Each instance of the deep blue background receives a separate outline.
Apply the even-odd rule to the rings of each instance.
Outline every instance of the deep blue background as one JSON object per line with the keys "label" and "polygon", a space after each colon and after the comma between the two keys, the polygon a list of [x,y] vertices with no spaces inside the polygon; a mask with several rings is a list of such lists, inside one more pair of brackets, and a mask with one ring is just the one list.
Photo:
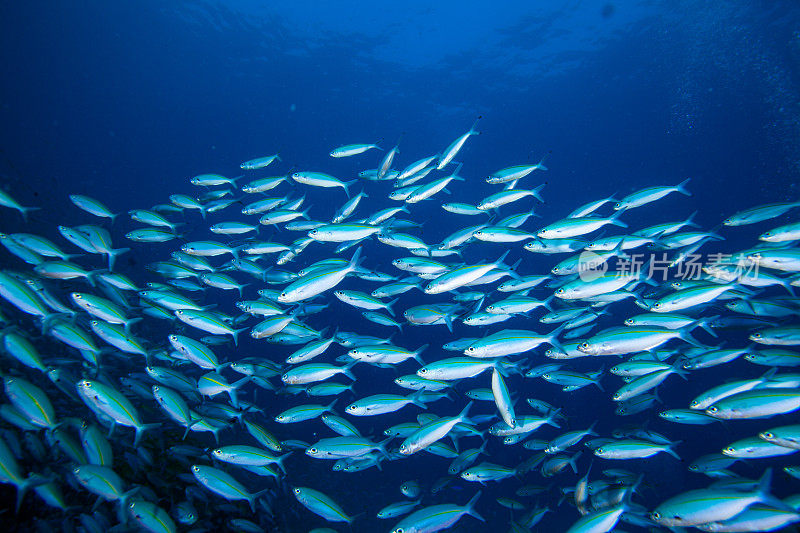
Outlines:
{"label": "deep blue background", "polygon": [[[710,228],[737,210],[759,203],[796,200],[800,152],[800,10],[795,2],[536,2],[503,2],[488,9],[483,2],[374,2],[290,2],[282,6],[255,2],[7,2],[0,5],[0,174],[3,188],[25,205],[44,206],[29,228],[57,240],[54,224],[76,225],[88,220],[65,199],[70,193],[86,193],[101,199],[114,211],[148,207],[177,192],[195,193],[188,178],[205,171],[237,176],[240,161],[277,152],[285,159],[280,173],[293,166],[325,171],[347,180],[379,160],[376,152],[357,160],[332,160],[326,155],[334,146],[354,142],[380,142],[387,149],[404,133],[396,168],[442,150],[481,114],[480,136],[469,140],[462,155],[467,183],[452,185],[453,200],[473,201],[492,190],[481,178],[508,165],[537,161],[548,151],[548,172],[535,177],[548,182],[541,214],[550,222],[589,200],[659,184],[675,184],[690,176],[693,198],[673,197],[626,218],[633,228],[686,217],[696,209],[702,227]],[[419,231],[432,243],[464,224],[462,218],[448,226],[430,223],[441,215],[437,202],[416,206],[413,219],[427,224]],[[351,478],[331,477],[332,489],[348,511],[355,512],[351,502],[380,475],[372,470],[343,493]],[[141,264],[167,256],[170,246],[139,248],[120,262],[128,273],[143,282]],[[332,214],[345,196],[308,192],[319,218]],[[574,428],[593,422],[594,412],[581,410],[579,395],[571,406]],[[384,249],[371,244],[368,266],[390,272]],[[727,235],[726,249],[748,245],[759,230]],[[21,230],[20,218],[6,210],[0,212],[3,231]],[[469,260],[494,259],[502,248],[486,246],[470,252]],[[406,339],[408,348],[427,342],[431,330],[411,330]],[[550,268],[552,261],[528,256],[527,272]],[[376,495],[369,509],[399,499],[398,491]],[[670,427],[674,439],[691,439],[692,427]],[[682,399],[704,390],[703,383],[677,396]],[[453,499],[466,502],[474,487],[469,487]],[[309,250],[309,260],[325,257],[325,250]],[[358,314],[334,302],[336,312]],[[576,518],[571,509],[562,520],[566,525]],[[601,398],[596,391],[581,391],[588,398]],[[456,335],[475,334],[461,325]],[[195,215],[192,229],[204,229]],[[409,294],[400,309],[414,304]],[[543,384],[546,395],[558,389]]]}

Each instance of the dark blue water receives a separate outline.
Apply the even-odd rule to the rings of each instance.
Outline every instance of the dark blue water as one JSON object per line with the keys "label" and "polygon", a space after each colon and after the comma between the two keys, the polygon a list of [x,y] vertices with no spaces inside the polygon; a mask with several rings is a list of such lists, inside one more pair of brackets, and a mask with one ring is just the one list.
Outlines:
{"label": "dark blue water", "polygon": [[[698,210],[696,221],[708,230],[739,209],[762,203],[797,200],[800,154],[800,9],[794,2],[549,2],[533,7],[524,1],[488,7],[479,2],[400,3],[294,2],[279,6],[254,2],[139,2],[127,4],[36,2],[0,5],[0,56],[5,71],[0,86],[0,173],[3,189],[25,205],[42,206],[26,227],[13,211],[0,211],[1,231],[38,233],[63,244],[55,226],[97,222],[67,201],[69,193],[97,197],[116,213],[166,202],[170,193],[198,194],[188,178],[207,171],[236,176],[240,161],[279,152],[283,160],[274,175],[296,168],[328,172],[345,180],[379,164],[379,152],[337,161],[326,155],[334,146],[373,141],[388,149],[401,137],[395,169],[442,150],[481,116],[479,131],[458,156],[466,182],[449,185],[452,195],[415,205],[411,219],[422,224],[413,233],[434,244],[472,219],[442,216],[441,201],[473,202],[497,190],[482,179],[502,167],[539,161],[546,153],[549,171],[527,179],[530,187],[546,180],[545,204],[535,210],[548,224],[589,200],[690,179],[691,198],[675,195],[625,216],[632,229],[683,218]],[[331,473],[329,463],[294,454],[285,483],[322,489],[352,514],[367,513],[353,525],[353,531],[381,531],[394,525],[373,519],[379,508],[402,498],[397,487],[410,478],[428,488],[445,473],[449,460],[424,454],[357,474]],[[608,397],[620,380],[611,376],[604,393],[592,387],[568,394],[541,380],[510,379],[510,387],[522,397],[536,396],[563,407],[573,430],[597,421],[601,436],[626,423],[644,424],[679,441],[684,463],[764,428],[763,421],[711,427],[669,425],[649,411],[628,419],[615,418]],[[628,468],[647,474],[639,501],[649,509],[681,487],[704,487],[708,483],[665,454]],[[659,390],[665,405],[676,408],[723,379],[754,375],[753,365],[740,361],[684,382],[673,375]],[[119,259],[119,269],[140,284],[153,279],[144,265],[167,257],[176,244],[124,245],[124,233],[137,226],[122,216],[112,229],[115,244],[134,248]],[[328,310],[307,320],[315,329],[342,323],[361,334],[391,335],[392,329],[363,321],[356,310],[333,299]],[[549,531],[563,530],[579,516],[567,503],[558,507],[558,488],[576,483],[572,473],[546,481],[534,475],[524,483],[552,483],[551,492],[538,500],[553,510],[543,523]],[[278,489],[275,513],[278,530],[305,531],[324,523]],[[458,323],[452,336],[444,326],[405,327],[401,345],[411,348],[479,334]],[[509,480],[486,487],[478,510],[496,527],[506,527],[510,514],[491,500],[512,495],[520,482]],[[222,360],[259,354],[280,361],[293,350],[243,337],[239,348],[218,347]],[[315,219],[328,220],[345,199],[340,190],[303,189]],[[356,366],[358,397],[385,391],[394,371]],[[545,273],[561,258],[532,255],[513,245],[507,263],[522,259],[521,273]],[[314,441],[330,433],[319,421],[274,428],[278,437]],[[58,516],[29,495],[18,519],[8,509],[2,519],[22,527],[36,517],[54,521]],[[710,245],[708,251],[731,251],[748,247],[765,227],[728,232],[724,243]],[[367,267],[395,274],[389,262],[399,254],[371,241],[364,249]],[[425,503],[466,502],[477,488],[459,479]],[[529,451],[492,441],[490,461],[513,466],[529,456]],[[369,437],[412,416],[409,408],[374,420],[356,421]],[[495,260],[507,246],[487,244],[465,249],[467,263]],[[258,392],[268,419],[301,400]],[[186,240],[210,238],[206,223],[194,213],[187,215]],[[385,184],[366,182],[372,210],[390,206]],[[766,466],[792,464],[780,458],[741,465],[737,473],[756,478]],[[331,246],[309,246],[297,268],[330,255]],[[166,510],[186,483],[172,478],[173,486],[157,493]],[[455,415],[465,405],[462,399],[434,404],[436,414]],[[798,487],[776,468],[776,492],[786,496]],[[76,506],[92,504],[84,492],[66,485],[67,500]],[[414,292],[402,295],[397,310],[432,301]],[[571,367],[583,371],[600,369],[603,363],[578,359]],[[3,251],[2,267],[23,270],[25,266]],[[262,230],[261,236],[287,242],[299,236]],[[628,302],[613,310],[621,318],[641,311]],[[263,285],[241,273],[249,298]],[[456,529],[478,532],[478,522],[467,516]],[[208,221],[244,219],[234,208]],[[254,491],[273,480],[243,477]],[[745,334],[731,333],[725,338],[732,346],[746,342]],[[113,362],[121,370],[142,372],[135,362]],[[229,308],[234,299],[226,295],[206,298]],[[342,287],[365,290],[363,282],[348,278]],[[151,342],[160,344],[169,331],[161,325]],[[490,384],[486,374],[462,390]],[[579,473],[588,469],[591,455],[584,450]],[[195,440],[202,448],[214,444],[207,434]],[[490,403],[475,407],[481,415],[495,412]],[[526,328],[526,319],[514,319],[507,327]],[[92,416],[79,404],[71,416]],[[155,452],[170,440],[149,441]],[[52,469],[66,481],[62,463]],[[213,506],[223,501],[208,494]]]}

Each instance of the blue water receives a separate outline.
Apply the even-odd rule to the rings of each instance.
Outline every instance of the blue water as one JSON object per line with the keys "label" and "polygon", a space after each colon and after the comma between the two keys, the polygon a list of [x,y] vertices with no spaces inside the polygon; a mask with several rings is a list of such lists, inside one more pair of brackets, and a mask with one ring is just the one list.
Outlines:
{"label": "blue water", "polygon": [[[423,225],[413,232],[432,244],[473,220],[442,215],[440,201],[474,201],[496,190],[482,179],[499,168],[547,159],[549,171],[528,179],[531,187],[545,180],[545,204],[536,210],[548,224],[588,201],[691,178],[691,198],[675,195],[625,217],[632,228],[684,218],[698,210],[696,221],[708,230],[736,211],[761,203],[797,200],[800,157],[800,6],[794,2],[620,1],[500,2],[490,7],[481,2],[347,2],[283,2],[51,2],[7,3],[0,7],[0,58],[5,69],[0,84],[0,185],[24,205],[42,206],[27,226],[11,210],[0,211],[0,231],[37,233],[63,244],[55,226],[97,222],[67,201],[69,193],[97,197],[116,213],[166,202],[169,193],[197,194],[188,178],[207,171],[236,176],[241,160],[280,152],[283,172],[296,168],[324,171],[347,180],[379,163],[380,153],[339,160],[328,157],[330,149],[346,143],[375,142],[388,149],[401,138],[395,169],[442,150],[481,116],[479,136],[471,137],[458,157],[468,182],[451,184],[452,196],[415,205],[412,218]],[[328,461],[312,461],[296,451],[285,483],[322,489],[352,514],[367,513],[353,524],[353,531],[383,531],[395,523],[373,518],[380,507],[403,498],[397,489],[402,481],[415,478],[427,489],[446,471],[448,460],[426,454],[357,474],[331,473]],[[760,422],[708,427],[668,425],[649,411],[625,420],[593,407],[610,395],[591,388],[568,394],[541,380],[512,381],[520,397],[537,396],[564,407],[572,430],[599,420],[603,436],[621,424],[650,422],[651,427],[687,444],[679,449],[685,463],[764,427]],[[647,475],[640,501],[650,509],[681,485],[702,487],[708,482],[662,455],[635,467]],[[659,391],[666,406],[678,407],[723,378],[753,375],[753,366],[741,361],[724,367],[714,378],[683,381],[672,376]],[[279,489],[275,495],[277,531],[306,531],[325,523]],[[549,531],[564,530],[579,516],[567,503],[559,507],[557,488],[575,484],[572,473],[547,481],[533,476],[524,483],[552,483],[552,493],[538,499],[553,510],[541,525]],[[153,279],[144,267],[177,248],[169,243],[134,248],[119,259],[119,269],[140,284]],[[334,300],[326,312],[308,320],[315,327],[357,323],[362,334],[389,335],[392,329],[364,322],[356,310]],[[513,493],[520,483],[511,479],[485,488],[479,510],[494,527],[507,527],[510,513],[490,500]],[[402,345],[409,348],[477,334],[459,323],[451,336],[443,326],[404,328]],[[293,348],[274,347],[244,337],[240,348],[218,347],[222,359],[262,354],[281,361]],[[341,191],[304,189],[316,219],[329,219],[345,199]],[[385,391],[393,371],[356,367],[358,397]],[[17,519],[9,508],[1,519],[22,529],[37,517],[55,524],[58,512],[43,509],[31,494]],[[508,263],[523,259],[520,271],[545,273],[560,258],[532,255],[513,245]],[[458,479],[426,503],[466,503],[477,487]],[[759,226],[725,234],[727,240],[708,251],[747,248],[766,228]],[[280,437],[310,441],[329,434],[317,421],[275,430]],[[389,261],[399,255],[375,243],[365,249],[369,268],[394,273]],[[492,461],[513,466],[531,454],[493,441]],[[489,244],[466,249],[464,261],[494,260],[507,247]],[[300,401],[259,391],[269,418]],[[407,409],[362,425],[375,431],[411,418]],[[187,240],[210,237],[204,221],[188,215]],[[373,207],[389,207],[382,184],[365,183]],[[743,466],[739,474],[755,477],[767,466],[791,464],[780,458]],[[137,226],[122,216],[112,230],[116,246],[125,246],[123,234]],[[330,255],[330,247],[311,247],[302,255],[302,266]],[[166,510],[186,482],[174,479],[172,489],[158,494]],[[464,401],[435,403],[436,414],[456,415]],[[416,292],[402,296],[398,310],[429,301]],[[73,505],[92,505],[78,487],[64,491]],[[485,526],[466,516],[454,530],[478,531]],[[794,492],[787,475],[776,476],[776,492]],[[25,266],[3,251],[0,266],[21,270]],[[579,360],[570,366],[583,371],[600,368],[598,362]],[[621,318],[639,311],[631,303],[614,310]],[[251,477],[248,486],[254,491],[273,481]],[[249,295],[262,286],[242,273],[236,278],[251,283]],[[232,296],[208,296],[229,307]],[[579,473],[589,468],[589,453],[585,450]],[[0,494],[13,501],[13,490],[3,485]],[[736,333],[727,338],[734,346],[746,337]],[[208,435],[197,438],[204,448],[214,444]],[[619,381],[612,376],[605,387],[612,392]],[[489,386],[485,374],[475,386]],[[209,494],[214,506],[225,502]],[[355,279],[346,288],[362,288]]]}

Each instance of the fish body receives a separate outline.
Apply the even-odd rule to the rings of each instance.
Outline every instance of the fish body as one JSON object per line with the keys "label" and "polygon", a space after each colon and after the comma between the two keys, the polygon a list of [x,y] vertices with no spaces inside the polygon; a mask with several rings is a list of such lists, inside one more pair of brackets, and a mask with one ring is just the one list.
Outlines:
{"label": "fish body", "polygon": [[294,487],[292,491],[295,497],[302,505],[315,514],[320,516],[330,522],[345,522],[349,524],[353,521],[353,517],[347,515],[341,507],[333,500],[322,492],[306,487]]}
{"label": "fish body", "polygon": [[421,427],[404,440],[400,446],[399,453],[403,455],[411,455],[421,450],[426,448],[447,435],[458,423],[471,423],[467,415],[472,403],[471,401],[462,411],[457,417],[446,417],[440,418]]}
{"label": "fish body", "polygon": [[692,195],[684,188],[689,181],[688,179],[675,186],[663,186],[649,187],[625,197],[613,206],[615,210],[623,210],[638,207],[658,200],[673,192],[678,192],[687,196]]}
{"label": "fish body", "polygon": [[419,509],[402,520],[392,529],[392,533],[431,533],[450,528],[464,516],[469,515],[483,522],[486,520],[473,508],[481,494],[480,490],[464,507],[454,504],[439,504]]}
{"label": "fish body", "polygon": [[244,486],[229,474],[216,468],[202,465],[192,465],[191,471],[195,478],[199,483],[210,491],[222,497],[227,500],[247,500],[252,511],[255,512],[255,503],[257,499],[267,492],[268,489],[257,493],[250,494]]}
{"label": "fish body", "polygon": [[480,116],[472,126],[468,132],[459,137],[446,148],[440,157],[436,166],[436,170],[441,170],[450,163],[461,149],[469,137],[473,135],[478,135],[481,133],[475,129],[480,119]]}
{"label": "fish body", "polygon": [[255,158],[241,163],[240,168],[246,170],[255,170],[264,168],[268,166],[276,160],[280,161],[281,160],[278,154],[274,154],[274,155]]}

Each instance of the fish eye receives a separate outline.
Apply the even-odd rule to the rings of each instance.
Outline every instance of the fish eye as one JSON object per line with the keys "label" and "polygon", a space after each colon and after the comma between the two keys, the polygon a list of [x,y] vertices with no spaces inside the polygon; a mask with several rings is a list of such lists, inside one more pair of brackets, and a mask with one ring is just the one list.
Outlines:
{"label": "fish eye", "polygon": [[349,410],[355,410],[356,408],[356,406],[355,405],[351,405],[346,408]]}
{"label": "fish eye", "polygon": [[427,369],[423,368],[419,370],[419,373],[423,374],[427,373]]}
{"label": "fish eye", "polygon": [[600,447],[595,450],[595,453],[598,454],[604,453],[604,448]]}
{"label": "fish eye", "polygon": [[715,413],[719,410],[718,409],[716,406],[712,406],[708,408],[708,411],[711,413]]}
{"label": "fish eye", "polygon": [[193,466],[192,469],[193,471],[197,472],[199,469],[199,467],[197,466]]}
{"label": "fish eye", "polygon": [[294,493],[296,494],[300,494],[300,490],[299,488],[295,488],[294,490],[293,488]]}
{"label": "fish eye", "polygon": [[585,342],[581,344],[581,348],[587,349],[589,348],[589,344],[586,342]]}
{"label": "fish eye", "polygon": [[654,308],[659,308],[663,305],[659,302],[657,302],[656,304],[655,302]]}
{"label": "fish eye", "polygon": [[318,450],[314,447],[313,447],[309,449],[309,452],[312,453],[317,453]]}
{"label": "fish eye", "polygon": [[565,292],[563,288],[559,288],[556,292],[556,294],[563,294]]}
{"label": "fish eye", "polygon": [[654,520],[658,520],[661,518],[661,514],[657,512],[653,512],[652,515],[651,515]]}
{"label": "fish eye", "polygon": [[729,446],[730,447],[726,447],[724,451],[730,453],[732,453],[736,450],[733,447]]}
{"label": "fish eye", "polygon": [[765,432],[762,434],[764,438],[769,439],[773,438],[775,436],[770,432]]}

